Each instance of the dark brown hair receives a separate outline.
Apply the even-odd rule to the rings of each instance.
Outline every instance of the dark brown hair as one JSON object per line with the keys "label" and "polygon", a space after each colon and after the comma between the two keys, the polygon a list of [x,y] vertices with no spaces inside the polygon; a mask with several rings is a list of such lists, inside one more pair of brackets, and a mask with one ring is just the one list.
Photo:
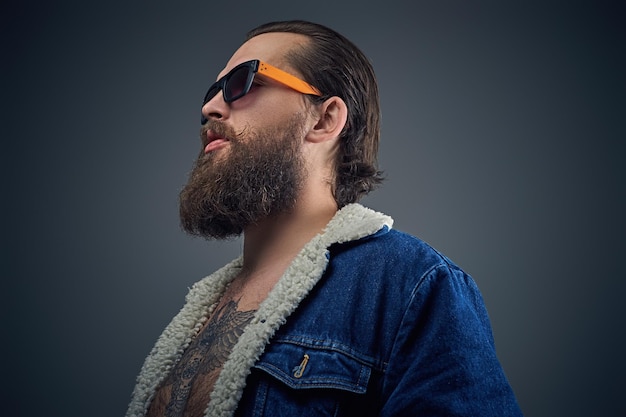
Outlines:
{"label": "dark brown hair", "polygon": [[338,96],[346,103],[348,111],[347,123],[342,132],[335,164],[336,173],[333,194],[339,208],[355,202],[375,188],[382,180],[382,172],[378,170],[377,157],[380,132],[380,108],[377,83],[374,71],[370,62],[360,49],[344,36],[333,30],[320,24],[299,20],[266,23],[253,29],[247,33],[246,40],[261,34],[271,32],[287,32],[308,36],[311,41],[304,47],[294,48],[286,53],[286,61],[302,74],[303,78],[322,92],[322,97],[308,96],[315,102],[319,103],[333,96]]}

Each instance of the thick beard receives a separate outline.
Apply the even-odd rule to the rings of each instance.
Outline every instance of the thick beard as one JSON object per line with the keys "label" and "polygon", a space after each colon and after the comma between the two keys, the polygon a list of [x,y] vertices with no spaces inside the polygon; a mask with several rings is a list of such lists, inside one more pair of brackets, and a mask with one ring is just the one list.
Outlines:
{"label": "thick beard", "polygon": [[257,134],[247,133],[235,136],[219,123],[209,122],[209,128],[230,138],[228,148],[207,154],[201,153],[186,185],[180,193],[180,219],[183,230],[192,235],[206,238],[223,239],[239,236],[248,226],[255,224],[266,218],[293,210],[305,176],[301,151],[302,135],[302,115],[296,115],[287,125]]}

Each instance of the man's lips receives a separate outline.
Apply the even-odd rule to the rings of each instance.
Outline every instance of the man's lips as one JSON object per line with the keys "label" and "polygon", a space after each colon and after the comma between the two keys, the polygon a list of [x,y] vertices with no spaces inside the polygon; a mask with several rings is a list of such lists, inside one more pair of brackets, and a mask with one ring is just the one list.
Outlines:
{"label": "man's lips", "polygon": [[207,130],[205,138],[205,142],[204,153],[206,154],[219,148],[223,147],[229,140],[210,130]]}
{"label": "man's lips", "polygon": [[204,149],[204,153],[206,154],[219,148],[220,148],[225,145],[228,141],[227,139],[215,139],[207,144]]}

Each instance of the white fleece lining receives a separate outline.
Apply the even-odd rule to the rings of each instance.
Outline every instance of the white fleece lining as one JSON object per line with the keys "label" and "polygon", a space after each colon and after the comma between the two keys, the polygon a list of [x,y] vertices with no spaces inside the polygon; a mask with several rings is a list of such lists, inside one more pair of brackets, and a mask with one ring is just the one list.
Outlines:
{"label": "white fleece lining", "polygon": [[[391,229],[393,221],[390,217],[366,208],[359,204],[350,204],[339,210],[323,231],[306,244],[262,303],[231,352],[215,384],[210,401],[205,413],[205,417],[225,417],[233,415],[243,392],[246,380],[254,364],[259,358],[273,335],[311,290],[321,277],[328,263],[327,254],[331,244],[356,240],[373,234],[386,226]],[[228,285],[240,271],[243,260],[241,256],[193,285],[187,296],[185,305],[165,329],[145,361],[138,377],[126,417],[144,417],[160,383],[165,379],[210,315]]]}

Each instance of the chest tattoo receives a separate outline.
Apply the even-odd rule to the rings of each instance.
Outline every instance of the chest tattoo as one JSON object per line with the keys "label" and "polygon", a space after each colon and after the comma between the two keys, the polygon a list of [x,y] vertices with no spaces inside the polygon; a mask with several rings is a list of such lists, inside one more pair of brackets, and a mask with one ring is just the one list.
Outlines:
{"label": "chest tattoo", "polygon": [[165,410],[165,417],[179,417],[183,416],[192,389],[197,378],[220,369],[223,365],[246,326],[252,319],[255,311],[237,311],[238,303],[231,300],[216,311],[211,320],[204,327],[184,353],[179,362],[164,382],[164,386],[171,386],[171,395]]}

